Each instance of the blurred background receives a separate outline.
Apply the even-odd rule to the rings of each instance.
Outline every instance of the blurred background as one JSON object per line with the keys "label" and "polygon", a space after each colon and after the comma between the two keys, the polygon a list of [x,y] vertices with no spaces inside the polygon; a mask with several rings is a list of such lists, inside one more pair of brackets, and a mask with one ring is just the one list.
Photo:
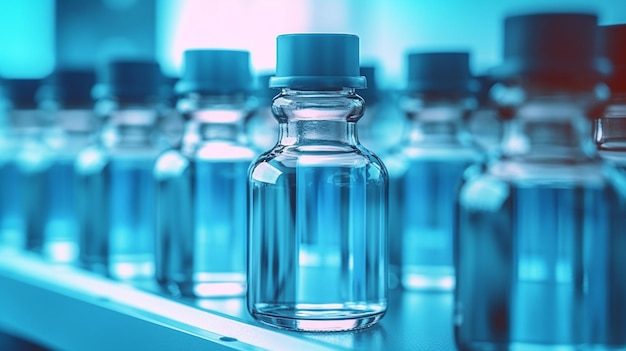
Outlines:
{"label": "blurred background", "polygon": [[570,9],[594,10],[598,15],[600,24],[626,23],[626,0],[551,0],[548,7],[545,0],[450,0],[442,1],[420,0],[222,0],[0,0],[0,76],[7,78],[38,78],[46,76],[57,66],[97,66],[113,57],[139,56],[159,59],[167,76],[179,75],[183,51],[189,48],[233,48],[251,50],[253,69],[258,73],[273,71],[275,56],[275,39],[278,34],[293,32],[341,32],[358,34],[361,39],[361,59],[363,64],[378,66],[379,84],[382,88],[400,88],[404,82],[405,54],[411,50],[461,49],[470,51],[474,74],[480,74],[500,61],[502,22],[506,14],[533,10]]}

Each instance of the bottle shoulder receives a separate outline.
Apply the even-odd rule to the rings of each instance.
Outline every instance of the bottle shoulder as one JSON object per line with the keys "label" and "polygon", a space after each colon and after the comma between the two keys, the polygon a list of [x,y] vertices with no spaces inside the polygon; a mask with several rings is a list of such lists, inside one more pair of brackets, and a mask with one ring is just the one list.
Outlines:
{"label": "bottle shoulder", "polygon": [[178,148],[170,149],[159,155],[155,163],[154,173],[156,178],[161,179],[174,176],[178,176],[195,165],[206,164],[216,164],[223,165],[227,164],[238,165],[242,164],[249,165],[253,158],[257,156],[258,152],[249,146],[226,143],[211,142],[200,145],[184,145]]}
{"label": "bottle shoulder", "polygon": [[614,166],[596,159],[590,159],[582,162],[568,164],[520,162],[515,162],[508,160],[500,160],[475,164],[467,169],[463,176],[463,181],[459,193],[459,200],[461,204],[476,206],[476,204],[497,203],[506,199],[512,189],[591,189],[601,191],[607,190],[614,193],[621,194],[626,200],[626,172],[621,172]]}
{"label": "bottle shoulder", "polygon": [[15,159],[18,169],[24,174],[30,174],[41,173],[50,167],[53,163],[55,154],[41,142],[33,140],[34,141],[29,141],[21,145],[16,152]]}
{"label": "bottle shoulder", "polygon": [[252,181],[274,183],[279,176],[287,174],[294,174],[306,168],[317,169],[329,169],[340,172],[358,169],[365,170],[370,181],[378,180],[382,182],[387,182],[388,176],[387,169],[379,157],[364,148],[356,146],[348,149],[344,148],[318,148],[310,149],[292,146],[279,146],[259,156],[252,164],[249,173]]}
{"label": "bottle shoulder", "polygon": [[291,145],[288,146],[282,145],[274,148],[262,154],[256,159],[255,163],[270,162],[279,162],[294,166],[302,166],[355,167],[361,167],[368,164],[379,164],[384,167],[383,163],[379,157],[370,151],[359,145],[345,146],[334,146],[316,145],[312,147]]}
{"label": "bottle shoulder", "polygon": [[482,152],[476,147],[460,144],[442,144],[438,145],[406,144],[397,144],[385,153],[383,159],[401,159],[409,162],[413,160],[440,160],[444,163],[446,160],[455,161],[460,161],[464,160],[475,161],[481,159]]}
{"label": "bottle shoulder", "polygon": [[99,145],[91,145],[83,150],[79,153],[76,159],[75,168],[78,173],[84,175],[96,173],[102,171],[105,167],[108,162],[108,155],[105,149]]}
{"label": "bottle shoulder", "polygon": [[[570,172],[562,172],[555,174],[545,169],[543,176],[526,177],[515,174],[504,174],[499,170],[478,164],[470,168],[465,172],[464,179],[457,196],[458,204],[462,210],[473,212],[497,212],[509,206],[512,201],[532,201],[538,206],[545,200],[557,198],[570,199],[565,201],[583,201],[589,205],[595,206],[611,204],[606,209],[616,213],[622,213],[626,207],[626,171],[621,171],[611,165],[604,164],[600,165],[596,163],[570,168]],[[574,206],[583,206],[583,203],[575,203]],[[582,173],[575,174],[577,170]]]}
{"label": "bottle shoulder", "polygon": [[191,163],[190,158],[185,155],[178,149],[172,149],[166,151],[159,156],[155,162],[154,173],[155,180],[161,180],[182,175],[189,167]]}
{"label": "bottle shoulder", "polygon": [[482,161],[485,156],[478,150],[473,148],[461,147],[434,149],[415,147],[395,147],[383,154],[382,159],[389,170],[390,175],[397,176],[405,173],[409,168],[416,167],[420,167],[424,165],[458,165],[467,166]]}
{"label": "bottle shoulder", "polygon": [[199,161],[203,160],[212,161],[236,162],[241,161],[250,161],[259,155],[261,153],[248,144],[227,141],[210,141],[199,144],[194,148],[190,148],[189,155],[192,158]]}

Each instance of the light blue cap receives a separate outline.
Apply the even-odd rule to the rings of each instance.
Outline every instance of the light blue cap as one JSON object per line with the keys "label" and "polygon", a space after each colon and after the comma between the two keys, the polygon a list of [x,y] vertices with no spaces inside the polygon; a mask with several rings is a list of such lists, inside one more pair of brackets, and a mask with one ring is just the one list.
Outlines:
{"label": "light blue cap", "polygon": [[233,93],[246,92],[251,89],[252,79],[250,68],[250,55],[248,51],[238,50],[202,49],[193,49],[184,52],[184,71],[182,77],[176,85],[175,89],[177,93],[182,94],[192,92],[196,92],[212,94],[228,94]]}
{"label": "light blue cap", "polygon": [[286,34],[277,37],[277,52],[276,75],[270,79],[269,84],[270,88],[289,88],[309,90],[343,88],[366,88],[366,78],[360,75],[359,52],[359,36],[347,34]]}

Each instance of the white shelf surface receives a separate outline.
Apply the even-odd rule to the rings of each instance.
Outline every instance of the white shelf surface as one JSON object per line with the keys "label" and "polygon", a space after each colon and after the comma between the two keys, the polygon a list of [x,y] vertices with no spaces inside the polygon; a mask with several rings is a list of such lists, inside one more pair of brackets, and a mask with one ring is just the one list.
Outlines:
{"label": "white shelf surface", "polygon": [[380,323],[370,328],[353,332],[325,333],[304,333],[285,331],[260,324],[247,315],[244,298],[190,300],[174,299],[159,293],[153,284],[141,288],[110,280],[74,267],[50,264],[33,255],[0,250],[0,330],[56,350],[295,350],[454,350],[451,321],[452,297],[450,293],[419,293],[394,290],[390,293],[389,310]]}

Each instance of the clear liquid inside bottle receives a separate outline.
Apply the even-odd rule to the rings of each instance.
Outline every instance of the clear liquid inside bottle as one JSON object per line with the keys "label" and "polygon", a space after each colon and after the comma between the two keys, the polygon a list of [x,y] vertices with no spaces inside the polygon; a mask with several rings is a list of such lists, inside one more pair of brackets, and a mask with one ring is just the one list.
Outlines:
{"label": "clear liquid inside bottle", "polygon": [[312,331],[328,331],[357,329],[373,325],[383,316],[387,307],[387,252],[386,237],[387,215],[387,173],[382,161],[358,144],[355,132],[355,123],[361,114],[361,102],[350,90],[323,92],[296,92],[285,89],[282,95],[274,101],[275,114],[280,124],[280,136],[278,146],[263,155],[251,166],[249,174],[249,278],[248,309],[254,317],[261,321],[281,328]]}

